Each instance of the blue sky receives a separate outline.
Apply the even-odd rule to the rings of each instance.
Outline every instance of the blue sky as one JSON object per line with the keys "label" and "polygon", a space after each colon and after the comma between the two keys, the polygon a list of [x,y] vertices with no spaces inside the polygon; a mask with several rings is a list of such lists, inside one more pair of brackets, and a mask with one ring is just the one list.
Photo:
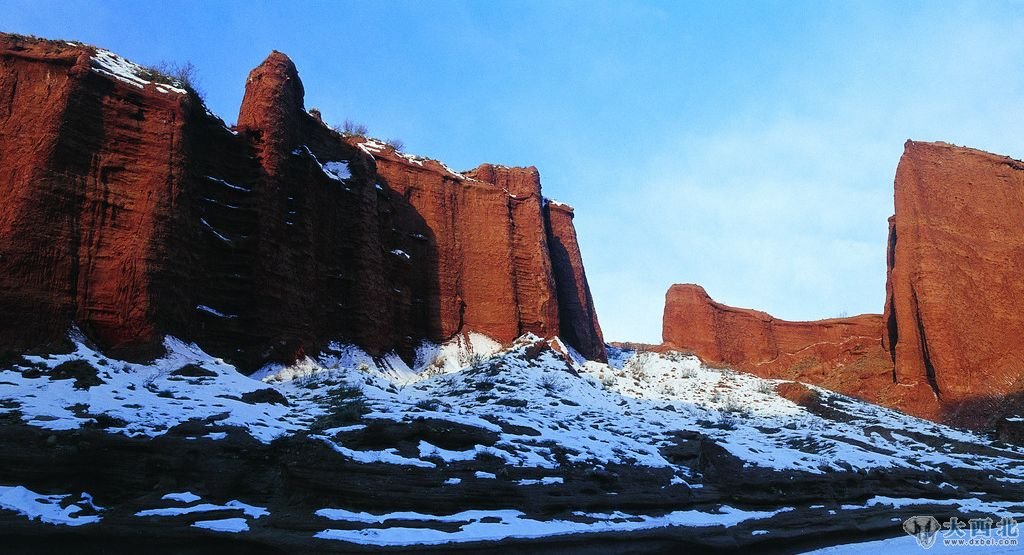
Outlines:
{"label": "blue sky", "polygon": [[8,0],[0,30],[90,42],[145,64],[192,61],[212,110],[231,124],[236,117],[247,72],[275,48],[294,59],[306,86],[306,107],[319,107],[328,123],[350,118],[368,125],[373,136],[403,139],[406,149],[466,170],[482,162],[538,166],[547,196],[575,205],[577,230],[602,325],[609,340],[660,341],[663,295],[672,282],[699,282],[720,302],[765,310],[786,319],[813,319],[881,310],[884,302],[886,219],[892,212],[892,178],[906,139],[948,141],[1022,158],[1024,154],[1024,3],[970,2],[413,2],[60,2]]}

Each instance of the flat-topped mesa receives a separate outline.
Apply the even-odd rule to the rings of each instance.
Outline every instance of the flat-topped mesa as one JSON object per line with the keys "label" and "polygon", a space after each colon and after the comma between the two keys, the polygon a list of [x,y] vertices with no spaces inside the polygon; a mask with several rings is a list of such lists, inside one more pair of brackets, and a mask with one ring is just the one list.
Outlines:
{"label": "flat-topped mesa", "polygon": [[[852,338],[868,338],[881,341],[881,315],[867,314],[849,317],[800,322],[781,320],[761,311],[732,307],[714,301],[701,286],[693,284],[675,284],[667,292],[663,334],[665,343],[693,349],[714,362],[731,364],[742,363],[763,363],[776,359],[781,355],[795,352],[817,343],[836,343]],[[731,334],[727,331],[746,332]]]}
{"label": "flat-topped mesa", "polygon": [[663,347],[689,349],[708,361],[726,364],[765,376],[797,379],[855,395],[919,416],[1018,437],[1024,432],[1018,417],[1024,412],[1024,281],[1018,278],[1024,266],[1024,161],[948,144],[907,141],[895,178],[895,214],[889,221],[885,315],[806,322],[783,322],[761,312],[729,307],[714,302],[696,285],[673,285],[666,298]]}
{"label": "flat-topped mesa", "polygon": [[[893,391],[891,362],[881,344],[882,316],[873,314],[805,322],[796,322],[781,320],[761,311],[732,307],[713,301],[702,287],[692,284],[676,284],[667,291],[663,325],[663,347],[693,352],[708,363],[727,365],[765,377],[799,380],[878,402],[898,393]],[[917,414],[934,415],[934,406],[915,407]]]}
{"label": "flat-topped mesa", "polygon": [[895,216],[890,220],[885,343],[895,365],[895,379],[901,384],[927,386],[946,406],[952,420],[978,426],[1024,408],[1024,333],[1024,281],[1019,276],[1024,267],[1024,162],[982,151],[940,143],[907,142],[895,178]]}

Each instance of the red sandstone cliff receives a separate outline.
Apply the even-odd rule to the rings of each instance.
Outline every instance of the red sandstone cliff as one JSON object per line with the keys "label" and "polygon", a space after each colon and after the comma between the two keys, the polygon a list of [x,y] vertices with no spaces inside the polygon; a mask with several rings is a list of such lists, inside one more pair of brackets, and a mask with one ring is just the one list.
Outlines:
{"label": "red sandstone cliff", "polygon": [[6,345],[21,347],[60,339],[73,320],[99,341],[112,347],[153,342],[159,333],[153,323],[160,304],[148,292],[160,264],[157,245],[172,235],[171,210],[182,191],[184,125],[195,104],[191,96],[150,85],[142,86],[100,74],[91,48],[50,41],[28,41],[0,34],[0,195],[4,199],[0,213],[0,301],[0,332]]}
{"label": "red sandstone cliff", "polygon": [[1024,163],[1010,158],[946,144],[908,141],[895,178],[895,215],[890,221],[885,342],[895,364],[895,378],[901,384],[926,386],[946,406],[950,416],[959,421],[981,424],[1019,404],[1024,384],[1024,285],[1019,273],[1024,267]]}
{"label": "red sandstone cliff", "polygon": [[805,381],[901,409],[914,415],[1016,435],[1007,417],[1024,412],[1024,281],[1017,276],[1024,262],[1024,163],[1010,158],[941,143],[907,142],[895,179],[895,214],[890,220],[885,314],[811,322],[783,322],[761,312],[729,307],[712,301],[698,285],[674,285],[667,294],[662,347],[690,350],[709,362],[726,364],[764,376]]}
{"label": "red sandstone cliff", "polygon": [[[548,219],[536,170],[485,165],[464,176],[437,162],[406,156],[375,142],[340,136],[304,111],[302,83],[291,60],[276,51],[250,73],[235,132],[210,115],[197,97],[109,53],[86,46],[0,35],[0,195],[0,313],[0,346],[29,349],[61,338],[73,323],[104,348],[140,355],[155,354],[163,334],[176,334],[247,367],[321,348],[330,340],[353,341],[376,355],[394,349],[407,354],[422,340],[440,340],[472,330],[509,342],[525,331],[554,337],[565,323],[583,339],[599,334],[596,317],[559,305],[557,275],[574,275],[586,283],[573,234],[569,259],[549,249]],[[584,341],[577,347],[588,356],[603,357],[603,344]]]}
{"label": "red sandstone cliff", "polygon": [[[586,286],[585,273],[571,221],[555,215],[558,223],[551,227],[536,168],[512,168],[487,164],[461,174],[436,161],[402,154],[384,143],[352,135],[345,140],[373,157],[382,190],[407,204],[406,209],[420,216],[429,235],[413,233],[422,239],[419,252],[436,258],[436,280],[428,297],[434,305],[432,325],[445,337],[473,329],[506,343],[527,332],[547,337],[559,335],[590,359],[604,359],[605,353],[599,325],[586,289],[584,303],[590,311],[577,309],[580,303],[575,287],[566,287],[567,295],[561,295],[565,279]],[[559,229],[558,241],[553,241],[549,228]],[[565,255],[566,248],[575,255]]]}
{"label": "red sandstone cliff", "polygon": [[[873,401],[891,404],[901,393],[893,389],[891,361],[881,344],[883,322],[880,315],[868,314],[851,317],[807,322],[794,322],[777,319],[764,312],[727,306],[712,300],[700,285],[685,284],[672,286],[667,293],[663,325],[664,347],[692,351],[707,362],[735,367],[764,377],[803,381]],[[918,414],[932,414],[927,403],[921,406]]]}
{"label": "red sandstone cliff", "polygon": [[552,268],[552,258],[545,229],[544,199],[541,193],[540,176],[536,168],[514,168],[485,164],[463,174],[467,177],[494,184],[507,192],[512,253],[512,275],[518,315],[519,333],[533,333],[541,337],[559,335],[559,305]]}

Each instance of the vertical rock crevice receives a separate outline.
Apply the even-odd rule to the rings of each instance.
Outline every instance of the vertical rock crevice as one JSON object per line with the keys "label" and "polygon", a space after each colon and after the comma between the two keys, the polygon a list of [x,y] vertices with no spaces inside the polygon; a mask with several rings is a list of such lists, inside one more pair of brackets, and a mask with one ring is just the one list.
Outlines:
{"label": "vertical rock crevice", "polygon": [[913,320],[917,326],[919,346],[926,379],[935,397],[941,401],[942,397],[942,393],[939,388],[936,371],[929,353],[929,344],[926,333],[926,329],[920,308],[916,290],[911,289],[911,294],[913,313]]}
{"label": "vertical rock crevice", "polygon": [[888,351],[893,364],[892,373],[893,383],[898,383],[898,378],[896,368],[897,351],[896,347],[899,342],[899,322],[894,295],[893,274],[896,262],[897,236],[895,216],[888,219],[889,229],[887,247],[887,264],[886,297],[885,307],[883,315],[886,327],[882,339],[884,348]]}

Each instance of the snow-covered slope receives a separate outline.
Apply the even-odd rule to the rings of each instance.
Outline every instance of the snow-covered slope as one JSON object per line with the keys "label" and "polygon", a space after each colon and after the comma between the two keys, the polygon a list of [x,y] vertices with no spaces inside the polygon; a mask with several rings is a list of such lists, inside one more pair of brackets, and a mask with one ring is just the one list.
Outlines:
{"label": "snow-covered slope", "polygon": [[[449,490],[445,503],[458,505],[460,492],[473,492],[459,511],[404,510],[398,506],[369,511],[341,498],[312,507],[309,516],[323,526],[311,538],[383,546],[495,540],[583,533],[623,533],[666,528],[750,525],[755,541],[775,535],[767,521],[810,512],[825,519],[838,511],[871,514],[930,506],[989,514],[1019,514],[1021,499],[1009,499],[1002,493],[1020,485],[1024,450],[805,385],[799,404],[779,394],[783,384],[728,370],[704,367],[694,356],[611,350],[609,364],[587,361],[560,342],[524,336],[507,348],[477,334],[442,345],[423,345],[411,366],[396,356],[373,359],[354,347],[337,344],[325,353],[290,366],[268,366],[250,378],[194,347],[168,337],[166,356],[148,365],[109,359],[74,336],[75,350],[67,354],[15,358],[0,371],[0,415],[49,432],[102,428],[106,434],[139,438],[175,435],[199,445],[215,445],[246,434],[262,444],[295,438],[325,446],[344,464],[428,475],[432,494]],[[586,480],[613,482],[585,495],[602,497],[601,508],[538,512],[533,503],[511,498],[507,507],[478,508],[474,496],[490,488],[572,492]],[[197,509],[167,514],[195,516],[188,524],[209,531],[240,533],[275,523],[241,510],[269,503],[264,499],[221,499],[202,505]],[[884,475],[902,476],[898,491],[853,489],[852,498],[810,500],[836,476],[868,482]],[[677,505],[659,507],[650,500],[615,511],[615,495],[634,496],[634,481],[650,481]],[[738,476],[765,483],[793,483],[793,491],[767,501],[756,493],[728,494]],[[47,496],[2,482],[6,498],[26,500],[23,508],[13,501],[1,507],[29,516],[48,513],[34,508]],[[65,510],[54,524],[103,522],[103,511],[93,511],[86,521]],[[154,520],[161,507],[135,510],[132,518]],[[725,503],[730,496],[746,506]]]}
{"label": "snow-covered slope", "polygon": [[[549,344],[527,335],[505,350],[484,336],[475,335],[444,345],[423,345],[412,367],[394,355],[376,360],[354,347],[335,344],[333,352],[286,367],[273,365],[247,378],[231,366],[173,338],[166,339],[167,355],[151,364],[135,364],[108,358],[76,340],[76,350],[69,354],[24,357],[28,365],[0,371],[2,411],[18,411],[27,424],[55,430],[77,428],[101,415],[117,420],[108,432],[156,436],[185,421],[215,417],[216,426],[240,426],[261,442],[305,430],[332,410],[334,392],[340,388],[368,408],[360,419],[401,421],[429,418],[459,423],[501,434],[495,446],[479,449],[517,466],[553,467],[560,464],[546,443],[556,441],[569,461],[599,465],[610,462],[672,468],[683,481],[691,470],[671,463],[660,452],[679,430],[704,433],[748,465],[811,472],[892,467],[937,469],[943,465],[1003,472],[1019,469],[1021,448],[991,449],[988,438],[911,417],[810,386],[832,417],[813,412],[777,394],[774,381],[724,369],[706,368],[694,356],[614,351],[609,365],[584,360],[557,341]],[[60,365],[82,360],[95,369],[97,384],[84,388],[74,379],[48,379]],[[283,395],[289,403],[244,401],[243,397],[271,389]],[[449,453],[423,442],[421,452],[472,460],[476,452]],[[954,449],[954,442],[984,446],[984,455]],[[317,436],[345,451],[344,440],[325,432]],[[503,425],[528,428],[530,433],[507,433],[494,419],[498,414]],[[398,459],[401,463],[429,465],[423,458]],[[198,377],[183,369],[190,364],[206,371]],[[359,458],[386,457],[383,453],[349,453]],[[1009,474],[998,479],[1017,481]]]}

